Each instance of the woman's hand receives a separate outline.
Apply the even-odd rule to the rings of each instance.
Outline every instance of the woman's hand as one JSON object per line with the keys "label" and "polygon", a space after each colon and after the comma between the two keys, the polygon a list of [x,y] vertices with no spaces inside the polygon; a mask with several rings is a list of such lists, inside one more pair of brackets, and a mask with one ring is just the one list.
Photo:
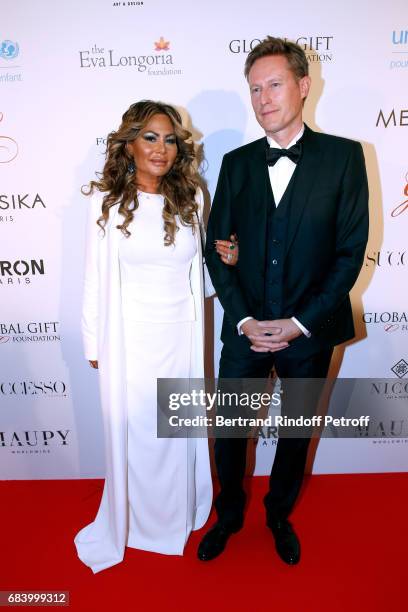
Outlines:
{"label": "woman's hand", "polygon": [[98,369],[98,361],[96,360],[89,360],[89,363],[92,368],[97,369]]}
{"label": "woman's hand", "polygon": [[235,266],[238,260],[239,254],[238,240],[236,235],[233,234],[230,236],[230,240],[216,240],[215,243],[216,250],[224,264],[229,265]]}

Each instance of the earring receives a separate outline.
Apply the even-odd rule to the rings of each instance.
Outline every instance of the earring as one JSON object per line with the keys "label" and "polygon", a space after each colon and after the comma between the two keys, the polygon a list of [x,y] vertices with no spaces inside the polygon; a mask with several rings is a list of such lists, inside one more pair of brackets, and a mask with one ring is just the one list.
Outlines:
{"label": "earring", "polygon": [[135,165],[133,161],[131,161],[128,165],[128,173],[133,174],[135,171]]}

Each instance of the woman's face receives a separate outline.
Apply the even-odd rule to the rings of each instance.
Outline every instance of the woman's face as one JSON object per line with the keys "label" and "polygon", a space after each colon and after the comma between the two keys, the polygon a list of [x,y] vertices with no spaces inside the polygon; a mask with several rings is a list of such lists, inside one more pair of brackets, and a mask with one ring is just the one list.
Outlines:
{"label": "woman's face", "polygon": [[133,156],[136,169],[136,183],[144,184],[145,182],[157,181],[169,172],[173,165],[178,151],[175,132],[172,124],[167,115],[161,114],[155,114],[146,125],[139,133],[135,140],[127,144],[128,152]]}

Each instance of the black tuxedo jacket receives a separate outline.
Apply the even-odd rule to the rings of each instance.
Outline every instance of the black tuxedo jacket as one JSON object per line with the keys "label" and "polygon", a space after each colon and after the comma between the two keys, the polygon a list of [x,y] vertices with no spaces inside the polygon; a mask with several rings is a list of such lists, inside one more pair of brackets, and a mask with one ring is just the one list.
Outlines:
{"label": "black tuxedo jacket", "polygon": [[[314,350],[333,346],[354,337],[354,330],[349,293],[357,278],[362,264],[368,235],[368,187],[363,152],[360,143],[347,139],[314,132],[305,125],[302,155],[292,178],[293,186],[284,259],[284,285],[283,318],[296,317],[312,334],[311,339],[303,335],[293,341]],[[266,137],[231,151],[224,156],[209,220],[207,233],[206,260],[213,283],[225,312],[221,340],[238,346],[237,323],[247,315],[262,320],[264,309],[264,281],[266,261],[267,213],[272,197],[268,168],[265,157]],[[224,265],[215,250],[214,240],[227,238],[236,232],[239,242],[239,261],[236,267]]]}

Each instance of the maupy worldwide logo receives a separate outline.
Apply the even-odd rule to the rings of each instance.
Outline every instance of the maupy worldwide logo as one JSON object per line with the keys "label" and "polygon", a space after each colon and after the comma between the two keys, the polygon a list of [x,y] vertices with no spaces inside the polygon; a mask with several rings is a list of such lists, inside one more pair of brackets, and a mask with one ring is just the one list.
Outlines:
{"label": "maupy worldwide logo", "polygon": [[21,66],[19,64],[20,48],[18,42],[9,39],[0,40],[0,83],[9,83],[23,80],[22,79],[22,75],[20,71]]}
{"label": "maupy worldwide logo", "polygon": [[408,331],[408,312],[386,311],[382,312],[367,312],[363,313],[363,322],[368,325],[380,326],[385,332],[390,333],[401,331]]}
{"label": "maupy worldwide logo", "polygon": [[[333,47],[334,35],[328,35],[324,36],[318,35],[302,35],[294,38],[288,38],[284,37],[284,40],[289,40],[298,44],[305,52],[309,62],[330,62],[334,60]],[[247,54],[258,44],[261,42],[261,38],[245,39],[234,39],[230,41],[228,46],[230,52],[236,54],[243,53]]]}
{"label": "maupy worldwide logo", "polygon": [[5,260],[0,260],[0,287],[15,285],[29,285],[33,280],[45,275],[45,264],[43,259],[19,259],[11,261]]}
{"label": "maupy worldwide logo", "polygon": [[404,29],[396,29],[392,31],[390,36],[392,48],[391,52],[392,56],[390,60],[389,69],[408,69],[408,30]]}
{"label": "maupy worldwide logo", "polygon": [[182,70],[175,65],[175,58],[173,53],[170,48],[170,42],[162,36],[156,41],[154,41],[150,49],[141,54],[133,50],[129,53],[122,50],[109,48],[95,44],[89,49],[79,50],[79,67],[84,70],[127,69],[142,73],[146,73],[150,76],[169,76],[182,74]]}
{"label": "maupy worldwide logo", "polygon": [[0,431],[0,449],[8,449],[14,454],[28,454],[49,453],[57,448],[65,447],[69,446],[71,430],[67,429],[46,429],[42,430]]}
{"label": "maupy worldwide logo", "polygon": [[20,345],[29,343],[32,344],[42,344],[46,342],[61,342],[61,337],[59,331],[60,323],[57,321],[37,321],[17,322],[0,322],[0,350],[2,345],[7,345],[7,346],[19,344]]}
{"label": "maupy worldwide logo", "polygon": [[408,363],[404,359],[400,359],[391,369],[392,372],[399,378],[403,378],[407,375],[408,371]]}
{"label": "maupy worldwide logo", "polygon": [[397,217],[399,216],[408,210],[408,171],[405,175],[405,185],[403,189],[403,197],[401,202],[400,202],[392,209],[391,214],[392,217]]}

